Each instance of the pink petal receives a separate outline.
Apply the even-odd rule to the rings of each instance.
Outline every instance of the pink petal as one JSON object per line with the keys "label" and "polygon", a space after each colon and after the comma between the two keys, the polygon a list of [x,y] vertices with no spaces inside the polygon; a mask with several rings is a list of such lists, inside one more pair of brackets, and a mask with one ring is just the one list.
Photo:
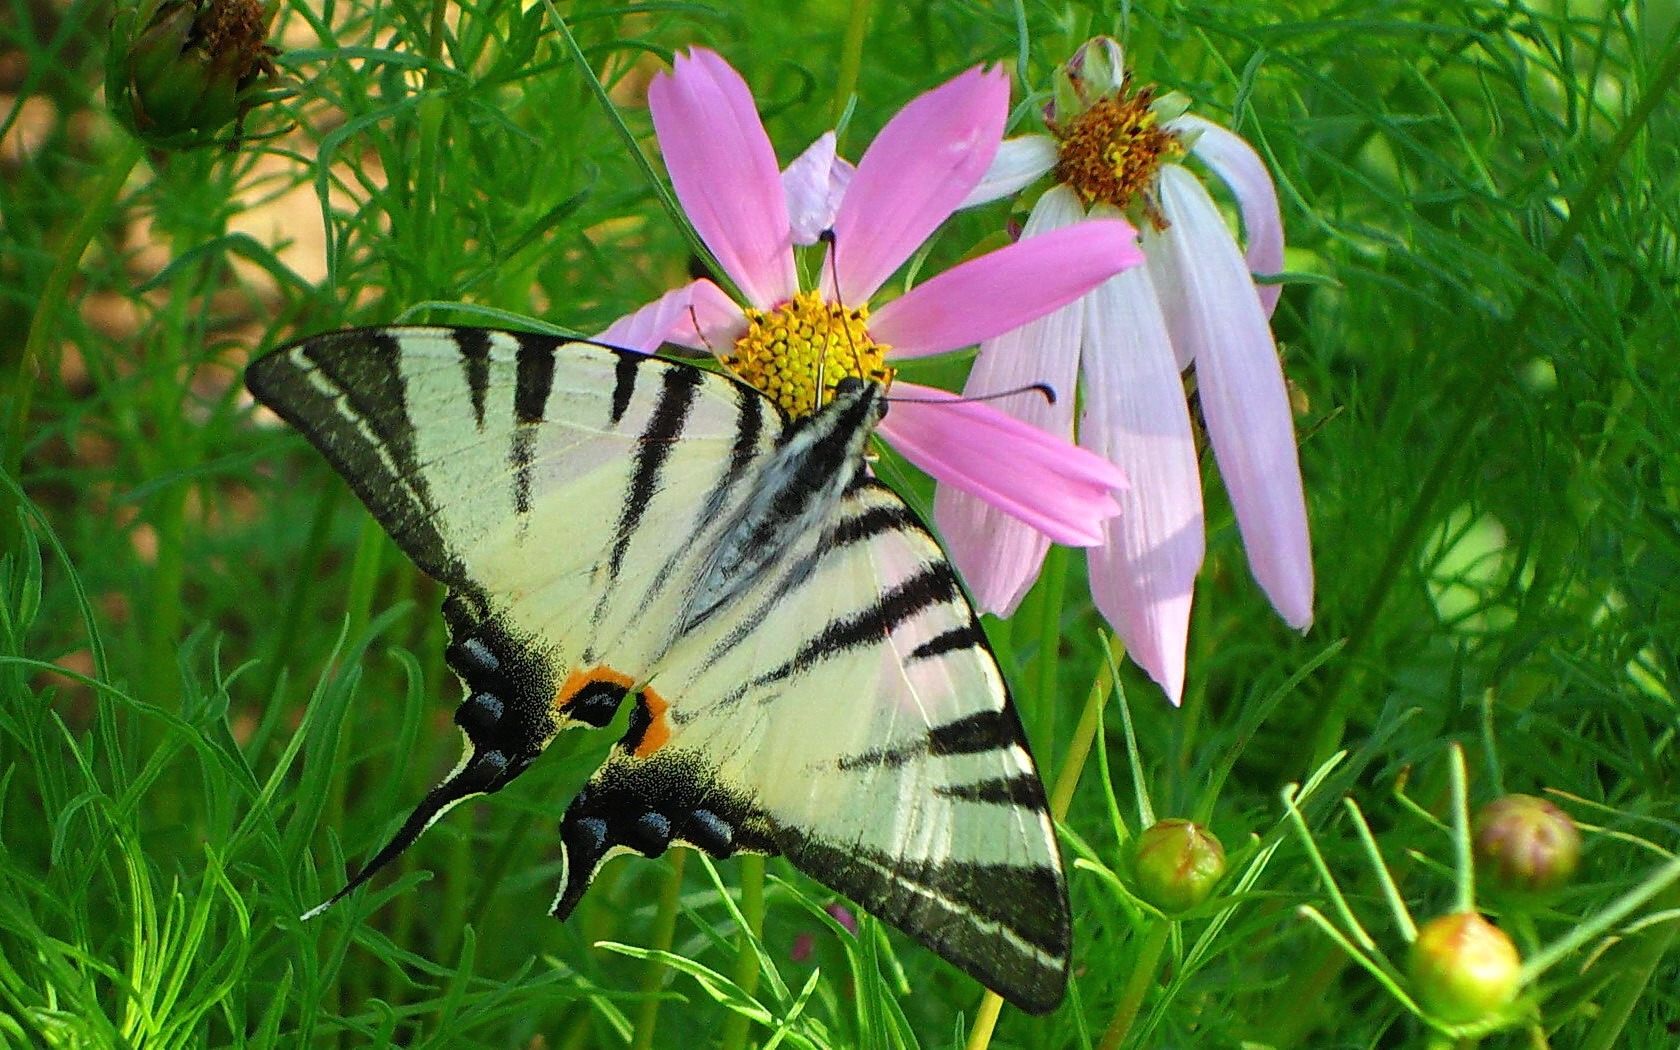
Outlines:
{"label": "pink petal", "polygon": [[1156,262],[1174,277],[1180,300],[1170,300],[1159,290],[1174,341],[1193,358],[1210,441],[1231,498],[1253,573],[1276,609],[1291,626],[1304,630],[1312,621],[1313,574],[1307,521],[1291,412],[1278,353],[1248,270],[1217,207],[1197,179],[1181,167],[1169,165],[1161,173],[1162,207],[1170,225],[1151,252],[1151,277]]}
{"label": "pink petal", "polygon": [[1106,543],[1088,552],[1090,588],[1097,606],[1122,639],[1133,659],[1162,687],[1174,705],[1181,700],[1185,671],[1185,654],[1195,578],[1204,557],[1204,526],[1198,461],[1183,388],[1166,327],[1148,272],[1140,268],[1117,276],[1086,297],[1083,369],[1086,384],[1080,443],[1124,469],[1133,486],[1118,497],[1122,513],[1105,523]]}
{"label": "pink petal", "polygon": [[833,226],[840,202],[855,172],[855,167],[837,156],[835,131],[827,131],[782,171],[782,182],[786,195],[794,244],[809,245],[817,243],[822,233]]}
{"label": "pink petal", "polygon": [[594,338],[599,343],[651,354],[666,342],[715,353],[726,351],[745,332],[746,320],[741,308],[710,280],[700,279],[665,294],[658,299],[619,319]]}
{"label": "pink petal", "polygon": [[[982,343],[964,389],[964,396],[986,395],[1045,383],[1058,393],[1054,404],[1033,392],[987,402],[1000,411],[1071,442],[1083,320],[1083,300],[1076,300],[1024,326]],[[989,503],[951,485],[939,485],[935,495],[934,518],[947,551],[982,610],[1011,616],[1036,578],[1050,543],[1049,536]],[[1024,240],[1082,220],[1085,211],[1074,191],[1060,185],[1045,193],[1034,206],[1023,233]]]}
{"label": "pink petal", "polygon": [[1088,547],[1102,540],[1101,522],[1118,511],[1112,492],[1125,486],[1124,476],[1109,462],[981,403],[967,402],[946,391],[901,382],[894,384],[889,413],[878,429],[907,459],[941,483],[955,485],[994,504],[1049,535],[1054,542]]}
{"label": "pink petal", "polygon": [[676,55],[673,73],[656,76],[649,90],[649,103],[656,132],[675,193],[702,240],[753,305],[767,309],[791,297],[797,288],[787,210],[776,159],[745,82],[718,54],[697,47],[686,55]]}
{"label": "pink petal", "polygon": [[830,289],[832,300],[849,304],[864,304],[894,271],[915,251],[966,197],[988,169],[1001,140],[1008,109],[1009,81],[1002,69],[985,71],[975,68],[914,99],[887,123],[863,156],[834,223],[837,289]]}
{"label": "pink petal", "polygon": [[1055,140],[1047,135],[1033,134],[1006,139],[1001,143],[989,169],[959,206],[959,210],[977,206],[1015,194],[1054,168],[1059,158],[1059,149]]}
{"label": "pink petal", "polygon": [[893,357],[912,357],[955,350],[1013,329],[1073,301],[1108,278],[1144,260],[1133,228],[1122,219],[1091,220],[1021,241],[962,264],[923,283],[880,308],[868,325],[872,337],[891,346]]}
{"label": "pink petal", "polygon": [[[1169,130],[1200,133],[1190,150],[1230,188],[1239,206],[1247,248],[1246,255],[1247,267],[1253,274],[1270,275],[1281,273],[1284,267],[1284,231],[1274,184],[1260,156],[1244,139],[1225,128],[1203,118],[1188,113],[1167,124]],[[1273,312],[1281,292],[1280,284],[1257,285],[1267,317]]]}

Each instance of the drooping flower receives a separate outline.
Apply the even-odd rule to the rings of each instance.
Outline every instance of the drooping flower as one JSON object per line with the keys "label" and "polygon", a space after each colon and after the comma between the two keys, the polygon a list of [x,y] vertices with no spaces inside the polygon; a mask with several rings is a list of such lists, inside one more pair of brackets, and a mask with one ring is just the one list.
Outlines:
{"label": "drooping flower", "polygon": [[[618,320],[597,338],[611,344],[650,352],[665,341],[711,352],[796,417],[829,400],[839,379],[853,375],[892,385],[895,361],[969,347],[1072,301],[1140,259],[1133,228],[1120,218],[1091,223],[971,259],[871,309],[871,297],[981,182],[1001,141],[1008,104],[1008,80],[1001,72],[973,69],[916,98],[890,119],[853,170],[835,159],[830,135],[782,174],[745,82],[719,55],[696,47],[651,84],[648,104],[677,198],[700,236],[746,301],[738,304],[709,279],[696,280]],[[1118,510],[1112,494],[1126,483],[1112,463],[985,404],[962,400],[952,393],[899,381],[880,433],[916,466],[1066,544],[1087,545],[1102,541],[1101,522]],[[816,278],[802,285],[794,249],[826,232],[823,254],[806,268]]]}
{"label": "drooping flower", "polygon": [[[973,396],[1045,379],[1061,387],[1077,370],[1086,384],[1077,441],[1122,468],[1132,485],[1118,497],[1123,512],[1104,523],[1105,540],[1087,553],[1093,598],[1136,660],[1176,703],[1181,698],[1193,584],[1205,553],[1203,507],[1195,441],[1180,373],[1192,366],[1213,454],[1228,489],[1253,573],[1273,605],[1291,626],[1304,630],[1312,620],[1313,577],[1304,500],[1286,386],[1268,321],[1280,290],[1252,278],[1282,270],[1283,240],[1275,190],[1257,154],[1237,135],[1185,111],[1182,101],[1131,86],[1115,40],[1091,40],[1060,73],[1046,122],[1052,133],[1007,140],[970,205],[1017,191],[1049,172],[1057,182],[1034,205],[1020,243],[1026,244],[1116,216],[1131,215],[1141,225],[1145,264],[1108,280],[1090,294],[1023,328],[983,343],[964,392]],[[1009,520],[958,490],[942,486],[935,500],[935,520],[983,608],[1008,615],[1030,588],[1049,545],[1046,537]],[[1181,162],[1193,155],[1225,182],[1238,202],[1247,243],[1246,257],[1204,186]],[[1005,403],[1003,409],[1061,436],[1074,435],[1074,403],[1038,404],[1021,399]]]}
{"label": "drooping flower", "polygon": [[147,145],[167,149],[188,149],[212,144],[229,124],[237,126],[251,108],[281,96],[273,57],[279,53],[268,41],[269,28],[279,7],[277,0],[136,0],[118,5],[111,22],[106,92],[116,117]]}

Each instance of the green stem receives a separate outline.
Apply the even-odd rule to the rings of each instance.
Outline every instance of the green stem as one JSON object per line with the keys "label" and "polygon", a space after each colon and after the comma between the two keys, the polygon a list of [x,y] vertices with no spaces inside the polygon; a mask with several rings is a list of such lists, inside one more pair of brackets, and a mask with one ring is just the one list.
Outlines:
{"label": "green stem", "polygon": [[[1582,1050],[1606,1050],[1616,1044],[1637,1002],[1649,985],[1659,964],[1680,934],[1680,919],[1672,919],[1640,932],[1639,942],[1626,966],[1607,990],[1600,1011],[1582,1044]],[[1657,899],[1655,906],[1658,911],[1680,906],[1680,886],[1671,888]]]}
{"label": "green stem", "polygon": [[[754,940],[762,934],[764,915],[765,858],[757,854],[742,854],[740,861],[741,889],[741,911],[747,922],[748,930],[742,931],[733,979],[747,997],[752,997],[756,992],[760,976],[760,968]],[[744,1050],[751,1020],[743,1014],[731,1013],[724,1027],[721,1042],[722,1050]]]}
{"label": "green stem", "polygon": [[1145,934],[1131,972],[1123,989],[1122,996],[1099,1044],[1099,1050],[1117,1050],[1122,1044],[1136,1019],[1148,990],[1155,980],[1173,924],[1164,920],[1154,922]]}
{"label": "green stem", "polygon": [[855,92],[861,66],[861,56],[866,29],[869,6],[868,0],[855,0],[850,6],[850,16],[847,22],[829,120],[831,125],[837,125],[844,114],[851,98]]}
{"label": "green stem", "polygon": [[[108,163],[73,228],[60,245],[55,263],[39,296],[37,310],[33,316],[9,386],[11,409],[6,421],[3,453],[0,457],[0,471],[22,483],[21,466],[34,383],[40,361],[56,332],[60,315],[69,302],[69,285],[80,269],[81,259],[94,234],[105,224],[129,176],[144,153],[139,142],[125,135],[120,149]],[[0,549],[11,549],[18,524],[13,495],[0,492]]]}
{"label": "green stem", "polygon": [[[1463,401],[1458,418],[1439,444],[1434,458],[1408,504],[1408,511],[1387,549],[1372,586],[1352,622],[1341,658],[1335,662],[1325,687],[1324,717],[1315,736],[1306,768],[1317,768],[1340,748],[1346,726],[1351,669],[1359,662],[1403,565],[1408,562],[1458,460],[1472,447],[1471,434],[1486,418],[1493,398],[1506,389],[1491,373],[1486,381],[1478,382]],[[1604,149],[1599,162],[1567,209],[1568,218],[1543,253],[1547,264],[1555,267],[1583,230],[1600,195],[1610,187],[1620,161],[1659,104],[1666,100],[1680,73],[1680,48],[1679,44],[1671,49],[1614,139]],[[1531,281],[1495,345],[1505,347],[1505,354],[1527,345],[1523,334],[1540,306],[1540,289],[1553,287],[1549,281],[1538,279]]]}
{"label": "green stem", "polygon": [[1052,819],[1060,823],[1065,818],[1084,765],[1092,750],[1101,722],[1101,715],[1114,686],[1114,670],[1125,657],[1125,647],[1118,637],[1110,636],[1108,646],[1112,659],[1101,666],[1088,693],[1081,717],[1057,773],[1049,804]]}
{"label": "green stem", "polygon": [[[687,849],[675,849],[670,852],[670,871],[661,893],[655,918],[650,947],[659,951],[669,951],[673,943],[683,881],[683,869],[687,854]],[[663,982],[667,968],[663,963],[650,960],[644,974],[642,990],[648,997],[643,1001],[636,1023],[632,1050],[651,1050],[662,1000],[656,994]]]}
{"label": "green stem", "polygon": [[1047,755],[1054,750],[1056,719],[1060,681],[1060,662],[1062,610],[1066,588],[1067,558],[1059,547],[1051,547],[1044,560],[1039,583],[1039,644],[1036,661],[1034,725],[1037,731],[1031,743],[1042,753]]}
{"label": "green stem", "polygon": [[984,994],[978,1009],[966,1046],[966,1050],[987,1050],[1003,1005],[1003,1000],[998,994],[988,989]]}

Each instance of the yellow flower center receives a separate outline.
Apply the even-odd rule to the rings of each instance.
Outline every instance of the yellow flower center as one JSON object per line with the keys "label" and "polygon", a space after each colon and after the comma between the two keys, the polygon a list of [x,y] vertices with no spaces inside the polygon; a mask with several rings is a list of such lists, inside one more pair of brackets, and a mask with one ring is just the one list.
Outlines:
{"label": "yellow flower center", "polygon": [[806,415],[832,400],[835,387],[843,377],[857,377],[890,386],[895,371],[883,361],[890,347],[872,340],[867,330],[868,307],[850,309],[823,300],[817,292],[799,292],[790,300],[768,311],[745,307],[748,329],[721,361],[745,381],[765,393],[794,418]]}
{"label": "yellow flower center", "polygon": [[1182,158],[1186,151],[1178,136],[1160,126],[1157,115],[1151,110],[1152,92],[1146,87],[1134,93],[1103,98],[1067,123],[1051,125],[1061,147],[1054,178],[1076,189],[1088,204],[1108,203],[1124,211],[1139,202],[1144,216],[1161,230],[1166,224],[1152,193],[1161,164]]}

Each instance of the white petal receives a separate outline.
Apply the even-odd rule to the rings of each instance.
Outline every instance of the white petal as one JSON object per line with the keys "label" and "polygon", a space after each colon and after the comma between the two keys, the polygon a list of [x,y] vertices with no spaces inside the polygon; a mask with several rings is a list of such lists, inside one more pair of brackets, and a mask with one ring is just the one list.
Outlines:
{"label": "white petal", "polygon": [[[1185,114],[1167,124],[1168,130],[1193,131],[1197,136],[1190,150],[1230,189],[1238,204],[1247,247],[1246,260],[1249,271],[1257,275],[1273,275],[1282,272],[1284,265],[1284,232],[1275,186],[1259,154],[1242,138],[1224,127],[1193,114]],[[1281,290],[1278,284],[1258,285],[1260,298],[1268,318],[1275,309]]]}
{"label": "white petal", "polygon": [[1168,165],[1162,170],[1160,200],[1170,227],[1148,247],[1151,279],[1165,272],[1172,277],[1172,288],[1156,287],[1177,352],[1196,361],[1198,388],[1211,444],[1231,498],[1253,573],[1284,620],[1303,630],[1312,620],[1313,578],[1307,522],[1291,413],[1281,366],[1263,308],[1244,262],[1216,206],[1198,180],[1182,167]]}
{"label": "white petal", "polygon": [[[1055,391],[1055,404],[1033,391],[994,400],[993,407],[1071,442],[1083,312],[1082,300],[1077,300],[1020,328],[983,342],[964,388],[965,397],[986,395],[1045,383]],[[935,495],[934,518],[950,555],[983,610],[1009,617],[1033,584],[1051,541],[1045,534],[998,507],[951,485],[941,484]],[[1085,213],[1075,192],[1059,185],[1044,194],[1034,206],[1022,235],[1027,238],[1081,221]]]}
{"label": "white petal", "polygon": [[1055,167],[1058,159],[1058,147],[1054,139],[1046,135],[1027,135],[1003,140],[991,165],[979,183],[959,205],[959,209],[969,208],[994,201],[1018,192]]}
{"label": "white petal", "polygon": [[1122,512],[1105,523],[1106,543],[1088,552],[1090,587],[1098,608],[1115,629],[1134,660],[1178,703],[1183,691],[1186,646],[1194,584],[1204,553],[1204,526],[1198,461],[1182,384],[1156,294],[1146,271],[1137,268],[1111,279],[1086,298],[1084,376],[1086,384],[1079,443],[1122,467],[1133,485],[1117,496]]}
{"label": "white petal", "polygon": [[835,131],[829,130],[816,140],[782,172],[782,183],[786,197],[794,244],[815,245],[823,232],[832,226],[841,200],[856,168],[837,156]]}

